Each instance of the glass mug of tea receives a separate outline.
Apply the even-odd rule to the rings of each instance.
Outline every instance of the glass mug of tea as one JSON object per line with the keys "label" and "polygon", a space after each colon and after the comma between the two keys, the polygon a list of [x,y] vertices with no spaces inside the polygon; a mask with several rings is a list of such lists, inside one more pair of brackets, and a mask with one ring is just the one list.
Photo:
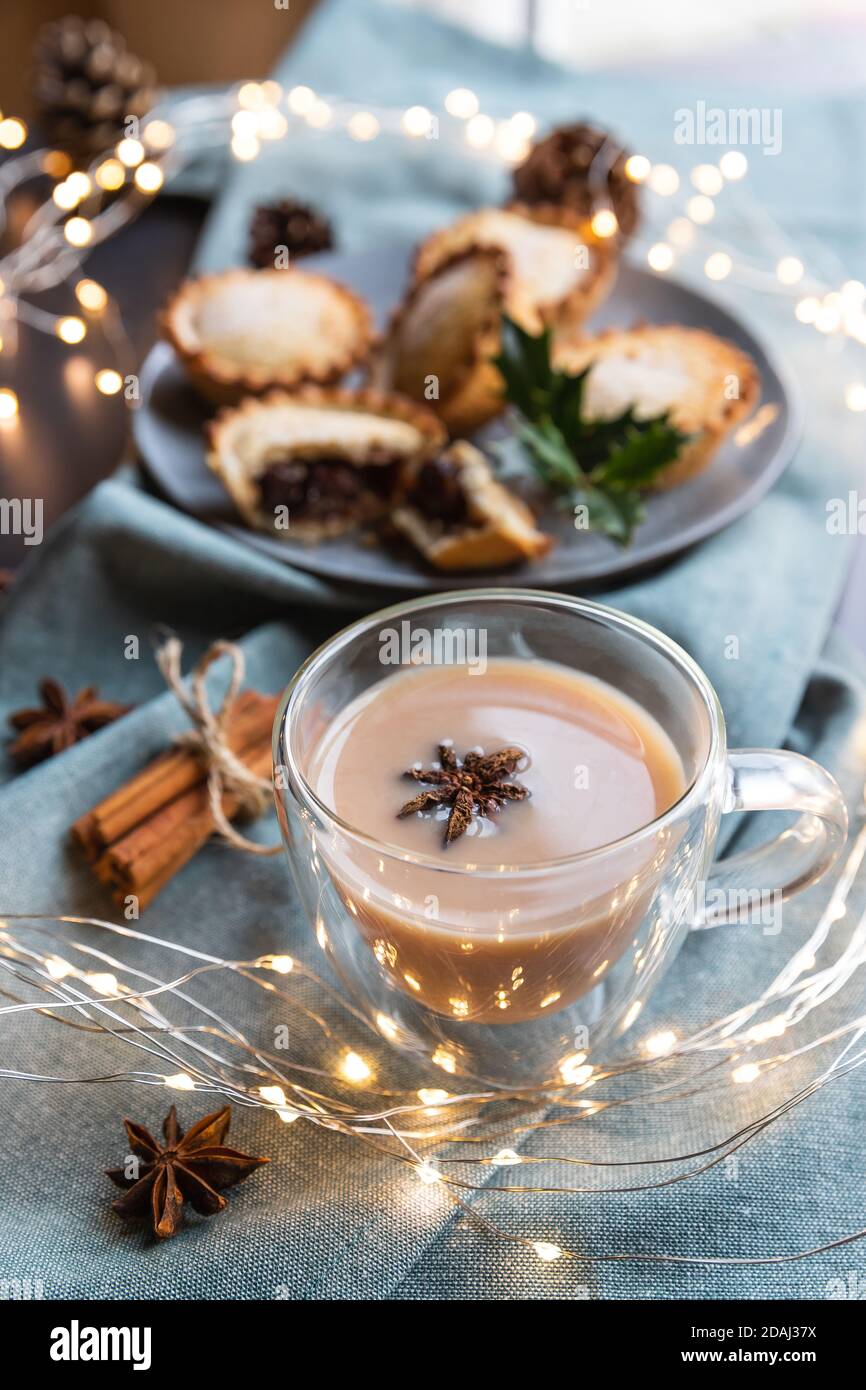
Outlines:
{"label": "glass mug of tea", "polygon": [[[819,765],[789,751],[727,750],[723,712],[709,680],[687,654],[663,634],[635,618],[581,598],[537,591],[490,589],[416,599],[365,617],[331,638],[305,662],[284,694],[275,724],[274,753],[278,808],[292,873],[320,946],[372,1026],[394,1046],[467,1082],[514,1089],[567,1081],[630,1029],[690,928],[739,919],[755,902],[778,901],[816,881],[837,855],[847,830],[845,805],[835,781]],[[721,815],[743,809],[798,811],[796,824],[766,845],[713,863]]]}

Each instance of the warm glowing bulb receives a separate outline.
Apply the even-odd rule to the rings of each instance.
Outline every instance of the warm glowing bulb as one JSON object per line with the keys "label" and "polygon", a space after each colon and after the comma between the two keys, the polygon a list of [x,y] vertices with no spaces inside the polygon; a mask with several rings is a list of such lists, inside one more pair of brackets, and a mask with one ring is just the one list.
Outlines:
{"label": "warm glowing bulb", "polygon": [[130,168],[134,167],[141,163],[145,156],[145,150],[143,145],[138,139],[126,138],[119,142],[116,148],[116,154],[119,160],[126,166]]}
{"label": "warm glowing bulb", "polygon": [[650,161],[647,157],[640,155],[632,155],[626,161],[624,168],[625,175],[631,182],[640,183],[647,179],[651,171],[652,166]]}
{"label": "warm glowing bulb", "polygon": [[777,1017],[757,1024],[750,1030],[748,1035],[752,1041],[762,1041],[781,1036],[785,1033],[787,1024],[784,1016]]}
{"label": "warm glowing bulb", "polygon": [[2,388],[0,391],[0,420],[11,420],[17,416],[19,408],[17,395],[14,391],[8,388]]}
{"label": "warm glowing bulb", "polygon": [[27,135],[27,129],[25,123],[19,119],[9,117],[0,121],[0,147],[9,150],[18,149],[24,142]]}
{"label": "warm glowing bulb", "polygon": [[55,186],[52,193],[52,197],[55,205],[65,211],[70,210],[76,206],[79,200],[73,189],[69,186],[68,182],[63,182]]}
{"label": "warm glowing bulb", "polygon": [[359,1054],[351,1051],[345,1055],[340,1065],[340,1071],[344,1079],[353,1082],[362,1082],[370,1078],[372,1074],[369,1066]]}
{"label": "warm glowing bulb", "polygon": [[715,252],[708,257],[705,263],[704,268],[707,277],[714,281],[720,281],[726,278],[731,272],[733,264],[731,257],[726,252]]}
{"label": "warm glowing bulb", "polygon": [[256,158],[260,150],[260,143],[254,135],[235,135],[231,142],[231,149],[236,158],[243,162],[248,162]]}
{"label": "warm glowing bulb", "polygon": [[545,1262],[550,1262],[554,1261],[560,1257],[562,1253],[561,1248],[554,1243],[543,1241],[533,1242],[533,1248],[540,1259]]}
{"label": "warm glowing bulb", "polygon": [[237,99],[240,106],[248,110],[259,110],[264,103],[266,99],[261,85],[255,82],[246,82],[240,87],[237,94]]}
{"label": "warm glowing bulb", "polygon": [[673,1050],[677,1042],[677,1034],[671,1030],[663,1030],[645,1039],[644,1048],[648,1055],[658,1057],[666,1055]]}
{"label": "warm glowing bulb", "polygon": [[67,344],[74,344],[82,341],[86,334],[86,325],[78,316],[68,316],[58,320],[55,326],[55,330],[58,337]]}
{"label": "warm glowing bulb", "polygon": [[609,238],[615,235],[619,228],[618,220],[612,209],[602,208],[594,213],[591,220],[591,229],[595,236],[601,239]]}
{"label": "warm glowing bulb", "polygon": [[805,269],[802,261],[793,256],[786,256],[779,260],[776,267],[776,275],[782,285],[794,285],[802,279]]}
{"label": "warm glowing bulb", "polygon": [[308,124],[315,129],[322,129],[328,126],[332,118],[332,112],[330,107],[325,101],[317,99],[307,113],[306,118]]}
{"label": "warm glowing bulb", "polygon": [[449,1099],[450,1093],[445,1090],[433,1088],[421,1088],[417,1093],[419,1098],[425,1106],[437,1106],[442,1104]]}
{"label": "warm glowing bulb", "polygon": [[61,958],[53,955],[45,960],[45,968],[50,977],[55,980],[61,980],[69,975],[73,973],[73,967],[67,962]]}
{"label": "warm glowing bulb", "polygon": [[820,301],[815,296],[807,296],[798,302],[795,309],[795,315],[800,322],[806,324],[814,324],[821,309]]}
{"label": "warm glowing bulb", "polygon": [[407,134],[413,137],[425,136],[431,128],[431,113],[425,106],[415,105],[406,110],[402,121],[403,127]]}
{"label": "warm glowing bulb", "polygon": [[672,245],[680,249],[685,249],[689,247],[695,238],[695,226],[688,218],[680,217],[674,219],[667,228],[667,238]]}
{"label": "warm glowing bulb", "polygon": [[272,106],[266,106],[259,114],[257,118],[257,128],[259,137],[266,140],[279,140],[285,135],[288,129],[288,122],[281,112]]}
{"label": "warm glowing bulb", "polygon": [[104,288],[97,282],[91,279],[82,279],[75,285],[75,294],[81,306],[90,312],[97,313],[105,309],[108,302],[108,295]]}
{"label": "warm glowing bulb", "polygon": [[704,195],[715,196],[720,192],[723,186],[723,175],[715,165],[707,164],[700,164],[691,171],[691,181],[695,188]]}
{"label": "warm glowing bulb", "polygon": [[530,140],[537,131],[537,121],[529,112],[519,111],[512,116],[507,123],[511,128],[515,136],[526,141]]}
{"label": "warm glowing bulb", "polygon": [[95,180],[99,187],[106,191],[115,191],[123,186],[126,177],[124,166],[119,159],[109,158],[99,164],[94,173]]}
{"label": "warm glowing bulb", "polygon": [[288,94],[287,103],[291,111],[299,115],[305,115],[311,110],[317,99],[312,89],[307,86],[300,85],[293,88]]}
{"label": "warm glowing bulb", "polygon": [[841,286],[841,293],[844,298],[857,304],[861,304],[866,298],[866,285],[857,280],[848,280]]}
{"label": "warm glowing bulb", "polygon": [[496,151],[504,161],[513,164],[522,162],[527,156],[530,146],[527,139],[514,130],[511,121],[502,121],[496,126],[495,143]]}
{"label": "warm glowing bulb", "polygon": [[429,1185],[442,1181],[442,1174],[435,1167],[426,1161],[416,1166],[416,1172],[419,1178],[424,1184]]}
{"label": "warm glowing bulb", "polygon": [[384,1036],[392,1040],[396,1039],[398,1035],[398,1028],[394,1021],[386,1015],[377,1012],[376,1019],[377,1026]]}
{"label": "warm glowing bulb", "polygon": [[371,112],[362,111],[353,114],[347,124],[347,130],[351,138],[363,142],[372,140],[379,134],[380,126],[378,119]]}
{"label": "warm glowing bulb", "polygon": [[466,88],[456,88],[449,92],[445,99],[445,108],[450,115],[460,119],[470,119],[479,112],[479,100],[475,93]]}
{"label": "warm glowing bulb", "polygon": [[47,151],[43,158],[42,163],[43,172],[55,179],[62,179],[66,177],[72,168],[71,158],[65,152],[57,150]]}
{"label": "warm glowing bulb", "polygon": [[501,1150],[491,1158],[490,1163],[495,1166],[511,1166],[523,1162],[520,1156],[514,1149],[506,1148]]}
{"label": "warm glowing bulb", "polygon": [[90,974],[86,977],[88,982],[98,993],[109,996],[117,995],[119,991],[118,981],[114,975],[106,972],[107,973],[94,973]]}
{"label": "warm glowing bulb", "polygon": [[468,121],[466,128],[466,139],[471,148],[482,149],[490,145],[495,135],[495,126],[493,121],[489,116],[482,114],[477,114]]}
{"label": "warm glowing bulb", "polygon": [[747,1063],[735,1069],[732,1073],[732,1079],[735,1083],[746,1084],[755,1080],[760,1075],[760,1068],[758,1064],[754,1063]]}
{"label": "warm glowing bulb", "polygon": [[175,139],[175,132],[172,126],[164,120],[155,119],[148,122],[143,132],[144,142],[152,151],[161,152],[171,147]]}
{"label": "warm glowing bulb", "polygon": [[672,248],[664,243],[657,243],[648,250],[647,261],[651,268],[658,272],[667,271],[672,266],[674,258]]}
{"label": "warm glowing bulb", "polygon": [[841,315],[835,304],[827,302],[827,297],[825,300],[820,306],[814,320],[816,329],[823,333],[830,333],[836,331],[841,325]]}
{"label": "warm glowing bulb", "polygon": [[74,196],[77,202],[89,196],[92,190],[92,186],[90,178],[82,172],[77,171],[70,174],[66,180],[66,187]]}
{"label": "warm glowing bulb", "polygon": [[97,390],[104,395],[115,395],[121,390],[123,383],[121,375],[115,369],[100,369],[95,375],[94,379]]}
{"label": "warm glowing bulb", "polygon": [[187,1091],[191,1091],[195,1089],[195,1080],[183,1071],[176,1074],[164,1077],[164,1084],[173,1089]]}
{"label": "warm glowing bulb", "polygon": [[273,955],[267,960],[267,967],[276,972],[284,975],[291,973],[294,967],[294,963],[293,958],[287,955]]}
{"label": "warm glowing bulb", "polygon": [[442,1069],[451,1074],[455,1073],[457,1069],[457,1065],[456,1060],[453,1055],[444,1048],[440,1046],[432,1053],[431,1061]]}
{"label": "warm glowing bulb", "polygon": [[866,411],[866,384],[860,381],[856,381],[846,384],[844,395],[846,406],[853,412],[861,412]]}
{"label": "warm glowing bulb", "polygon": [[671,196],[678,190],[680,182],[678,172],[670,164],[658,164],[651,167],[647,177],[648,184],[652,191],[661,196]]}
{"label": "warm glowing bulb", "polygon": [[233,134],[240,136],[255,136],[258,128],[258,119],[254,112],[246,111],[238,111],[232,116],[231,127]]}
{"label": "warm glowing bulb", "polygon": [[715,214],[715,205],[710,198],[702,194],[698,194],[690,199],[685,207],[688,215],[696,224],[703,225],[711,221]]}
{"label": "warm glowing bulb", "polygon": [[78,247],[86,246],[92,240],[93,230],[91,224],[88,220],[82,217],[73,217],[68,220],[64,227],[64,233],[67,240],[71,245]]}
{"label": "warm glowing bulb", "polygon": [[159,166],[151,162],[144,162],[136,169],[134,179],[136,187],[143,193],[152,194],[158,191],[164,182],[164,176]]}
{"label": "warm glowing bulb", "polygon": [[736,181],[742,179],[748,170],[748,161],[745,155],[739,151],[728,151],[720,158],[719,167],[722,174],[727,180]]}
{"label": "warm glowing bulb", "polygon": [[282,1088],[277,1085],[259,1087],[259,1092],[263,1099],[277,1108],[277,1114],[284,1123],[291,1123],[300,1117],[299,1113],[287,1106],[287,1098]]}

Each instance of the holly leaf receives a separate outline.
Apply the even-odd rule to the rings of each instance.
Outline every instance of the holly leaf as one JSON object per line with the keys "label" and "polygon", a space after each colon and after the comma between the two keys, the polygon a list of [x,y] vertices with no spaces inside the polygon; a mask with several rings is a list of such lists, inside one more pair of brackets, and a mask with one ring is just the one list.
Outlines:
{"label": "holly leaf", "polygon": [[656,476],[679,452],[688,437],[669,423],[665,415],[649,421],[644,428],[630,422],[619,441],[611,444],[606,458],[592,470],[590,476],[597,485],[609,489],[631,489],[650,484]]}
{"label": "holly leaf", "polygon": [[536,424],[522,423],[518,429],[518,439],[529,451],[533,458],[537,472],[547,487],[555,491],[565,491],[585,481],[585,476],[559,427],[547,416]]}
{"label": "holly leaf", "polygon": [[637,419],[632,408],[610,420],[585,418],[585,387],[592,363],[581,373],[569,375],[554,368],[551,360],[552,334],[547,327],[540,335],[532,335],[506,316],[502,320],[501,348],[495,362],[503,378],[505,398],[522,417],[516,434],[542,483],[567,505],[586,509],[580,514],[588,529],[598,531],[625,545],[645,513],[639,490],[650,485],[659,472],[677,456],[689,437],[670,423],[666,413],[649,419]]}
{"label": "holly leaf", "polygon": [[587,484],[583,487],[574,489],[571,494],[570,501],[574,511],[575,530],[590,530],[604,534],[623,547],[630,542],[635,527],[645,518],[645,508],[640,494],[635,490],[613,491]]}

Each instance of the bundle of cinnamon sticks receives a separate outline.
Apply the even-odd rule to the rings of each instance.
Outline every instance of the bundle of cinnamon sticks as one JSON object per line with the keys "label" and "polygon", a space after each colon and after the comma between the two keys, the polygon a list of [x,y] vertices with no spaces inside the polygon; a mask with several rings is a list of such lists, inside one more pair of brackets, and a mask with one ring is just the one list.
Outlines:
{"label": "bundle of cinnamon sticks", "polygon": [[[136,896],[140,908],[147,906],[168,882],[197,852],[215,829],[209,802],[205,764],[193,749],[180,747],[164,753],[72,825],[72,838],[88,859],[97,878],[111,889],[114,900],[122,907],[129,896]],[[225,728],[227,746],[259,777],[269,777],[271,766],[271,732],[279,697],[246,690],[237,696],[227,712]],[[237,796],[228,791],[222,798],[222,810],[229,820],[236,816],[240,808]]]}

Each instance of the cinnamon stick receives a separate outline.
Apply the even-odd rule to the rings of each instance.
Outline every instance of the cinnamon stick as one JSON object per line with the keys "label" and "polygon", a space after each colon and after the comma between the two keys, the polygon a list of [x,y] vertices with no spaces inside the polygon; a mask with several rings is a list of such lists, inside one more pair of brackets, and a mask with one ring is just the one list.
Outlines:
{"label": "cinnamon stick", "polygon": [[[204,782],[205,770],[201,761],[190,749],[177,748],[162,755],[72,825],[72,837],[92,863],[113,844],[167,805]],[[242,757],[247,750],[265,741],[268,745],[279,696],[267,696],[248,690],[239,694],[233,703],[226,722],[227,742],[232,751]]]}
{"label": "cinnamon stick", "polygon": [[[113,885],[116,899],[122,902],[126,896],[136,895],[140,907],[146,906],[178,870],[193,857],[213,832],[214,824],[206,783],[202,781],[163,806],[107,848],[94,865],[97,876]],[[238,754],[256,776],[264,777],[269,774],[271,765],[270,739]],[[239,812],[239,800],[233,793],[226,793],[221,801],[224,813],[230,820]]]}

